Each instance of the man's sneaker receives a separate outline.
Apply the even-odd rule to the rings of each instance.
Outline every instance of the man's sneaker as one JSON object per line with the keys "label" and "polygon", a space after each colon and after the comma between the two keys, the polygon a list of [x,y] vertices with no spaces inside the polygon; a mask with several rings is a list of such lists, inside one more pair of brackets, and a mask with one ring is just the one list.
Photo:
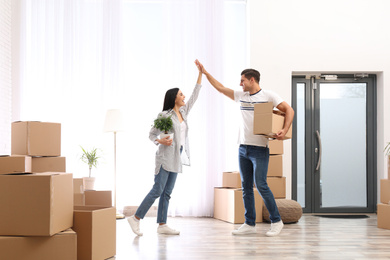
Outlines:
{"label": "man's sneaker", "polygon": [[140,231],[140,220],[136,219],[134,215],[128,218],[127,219],[128,223],[129,223],[132,230],[136,235],[141,236],[144,234],[141,232]]}
{"label": "man's sneaker", "polygon": [[159,225],[157,229],[157,233],[161,234],[174,235],[179,235],[180,233],[180,231],[178,231],[169,227],[167,224],[163,224],[165,225]]}
{"label": "man's sneaker", "polygon": [[275,223],[271,223],[271,229],[265,234],[268,236],[276,236],[280,233],[283,228],[284,225],[281,219],[280,221]]}
{"label": "man's sneaker", "polygon": [[256,233],[256,228],[255,226],[251,226],[245,223],[238,229],[231,232],[233,233],[231,234],[236,235],[243,235],[252,234]]}

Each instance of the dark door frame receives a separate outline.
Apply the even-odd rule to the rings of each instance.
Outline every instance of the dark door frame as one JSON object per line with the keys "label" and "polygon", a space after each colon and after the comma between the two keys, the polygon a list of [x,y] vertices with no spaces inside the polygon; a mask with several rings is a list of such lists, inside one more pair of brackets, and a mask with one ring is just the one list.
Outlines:
{"label": "dark door frame", "polygon": [[[301,83],[305,84],[305,179],[305,206],[302,211],[305,213],[372,213],[376,211],[377,193],[377,163],[376,141],[377,137],[376,102],[376,75],[372,74],[367,74],[363,77],[358,77],[352,74],[337,74],[337,80],[327,81],[323,77],[319,77],[317,72],[317,76],[292,76],[292,106],[296,111],[297,105],[297,84]],[[319,182],[314,175],[318,154],[314,153],[314,147],[318,145],[317,139],[315,135],[315,130],[319,128],[318,117],[319,119],[319,99],[315,92],[320,83],[330,83],[328,82],[339,83],[352,83],[363,82],[367,83],[366,123],[367,135],[366,143],[367,153],[367,178],[366,182],[367,188],[367,207],[361,208],[356,207],[346,208],[323,208],[319,209],[319,198],[315,196],[315,190],[319,190]],[[293,128],[292,151],[292,198],[297,201],[297,158],[297,128]],[[293,125],[297,125],[297,118],[295,115]]]}

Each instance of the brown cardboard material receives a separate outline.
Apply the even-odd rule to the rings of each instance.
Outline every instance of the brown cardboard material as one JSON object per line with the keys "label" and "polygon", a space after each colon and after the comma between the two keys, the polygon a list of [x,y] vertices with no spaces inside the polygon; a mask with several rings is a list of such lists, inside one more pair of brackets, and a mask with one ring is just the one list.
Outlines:
{"label": "brown cardboard material", "polygon": [[74,178],[73,181],[73,192],[76,194],[80,194],[84,193],[83,180],[83,178]]}
{"label": "brown cardboard material", "polygon": [[380,202],[386,204],[390,204],[390,179],[381,179],[380,182]]}
{"label": "brown cardboard material", "polygon": [[231,188],[241,188],[241,179],[240,174],[238,171],[234,171],[232,172],[223,172],[222,181],[222,187]]}
{"label": "brown cardboard material", "polygon": [[[273,104],[270,102],[266,103],[260,103],[254,105],[254,120],[253,133],[256,134],[265,135],[272,138],[278,132],[283,128],[284,124],[284,115],[282,115],[282,112],[273,110]],[[290,139],[292,136],[292,125],[286,134],[284,139]]]}
{"label": "brown cardboard material", "polygon": [[91,190],[87,190],[83,193],[85,194],[85,205],[88,206],[98,206],[111,207],[112,205],[112,192],[110,191],[103,191]]}
{"label": "brown cardboard material", "polygon": [[66,172],[66,161],[65,157],[32,157],[32,172],[36,173],[47,172]]}
{"label": "brown cardboard material", "polygon": [[73,195],[72,174],[68,173],[41,173],[37,174],[9,175],[0,175],[0,208],[4,210],[0,210],[0,235],[4,236],[8,235],[19,236],[51,236],[72,226],[73,220]]}
{"label": "brown cardboard material", "polygon": [[73,230],[69,229],[68,230],[58,233],[50,237],[33,237],[11,236],[0,236],[0,259],[15,260],[77,260],[77,235]]}
{"label": "brown cardboard material", "polygon": [[388,204],[378,204],[377,207],[377,227],[380,228],[386,229],[390,229],[390,205]]}
{"label": "brown cardboard material", "polygon": [[29,156],[17,155],[13,155],[9,156],[0,156],[0,174],[24,173],[30,173],[32,172],[31,165],[31,157]]}
{"label": "brown cardboard material", "polygon": [[[242,189],[226,188],[219,188],[217,186],[214,190],[214,218],[236,224],[245,223],[245,210],[242,197],[243,193]],[[254,189],[255,202],[256,216],[256,222],[263,222],[262,211],[263,201],[261,197],[256,189]]]}
{"label": "brown cardboard material", "polygon": [[72,228],[77,234],[77,260],[97,260],[106,259],[115,255],[116,253],[116,211],[114,207],[105,208],[107,207],[80,206],[74,206],[74,224]]}
{"label": "brown cardboard material", "polygon": [[281,140],[269,140],[269,151],[270,155],[280,155],[284,153],[283,146],[283,141]]}
{"label": "brown cardboard material", "polygon": [[267,181],[268,185],[271,190],[273,194],[275,199],[282,199],[286,198],[286,177],[267,177]]}
{"label": "brown cardboard material", "polygon": [[13,122],[11,126],[11,154],[16,155],[46,156],[61,156],[61,124],[57,123],[40,122],[32,121],[19,121],[17,122]]}
{"label": "brown cardboard material", "polygon": [[283,159],[282,155],[270,155],[269,158],[269,163],[268,168],[267,177],[283,177]]}
{"label": "brown cardboard material", "polygon": [[74,206],[85,206],[85,194],[83,193],[75,193],[73,194],[74,198]]}

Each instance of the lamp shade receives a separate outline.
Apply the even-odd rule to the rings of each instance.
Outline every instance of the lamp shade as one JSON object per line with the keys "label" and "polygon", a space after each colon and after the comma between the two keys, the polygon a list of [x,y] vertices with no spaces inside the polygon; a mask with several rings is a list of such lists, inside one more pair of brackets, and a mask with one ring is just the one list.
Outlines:
{"label": "lamp shade", "polygon": [[109,109],[111,110],[107,110],[106,117],[105,116],[104,132],[116,132],[123,131],[123,120],[122,113],[120,109]]}

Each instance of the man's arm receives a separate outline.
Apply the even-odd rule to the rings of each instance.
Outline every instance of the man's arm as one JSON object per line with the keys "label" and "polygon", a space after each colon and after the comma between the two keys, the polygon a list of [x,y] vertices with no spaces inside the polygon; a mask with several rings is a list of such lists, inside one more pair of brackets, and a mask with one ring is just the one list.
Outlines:
{"label": "man's arm", "polygon": [[197,60],[196,59],[196,64],[198,67],[199,71],[201,71],[207,78],[210,83],[216,90],[233,100],[234,100],[234,90],[224,87],[221,83],[216,80],[211,74],[207,72],[202,64]]}
{"label": "man's arm", "polygon": [[277,133],[276,137],[278,140],[282,140],[289,129],[290,128],[293,121],[294,115],[294,111],[291,106],[284,101],[278,105],[277,108],[281,111],[285,113],[285,115],[284,126],[282,130]]}

